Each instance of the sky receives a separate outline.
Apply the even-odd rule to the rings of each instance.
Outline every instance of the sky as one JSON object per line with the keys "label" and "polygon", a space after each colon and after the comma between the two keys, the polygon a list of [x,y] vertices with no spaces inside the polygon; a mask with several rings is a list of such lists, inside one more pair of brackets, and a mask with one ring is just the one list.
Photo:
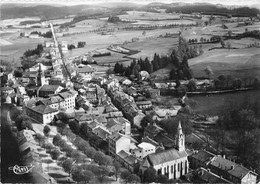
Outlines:
{"label": "sky", "polygon": [[51,4],[72,5],[83,4],[93,4],[100,3],[119,2],[131,2],[139,4],[147,4],[153,2],[161,2],[165,3],[182,2],[188,3],[201,2],[206,2],[214,4],[232,5],[237,5],[242,6],[246,5],[247,6],[251,6],[255,4],[256,4],[260,5],[260,0],[1,0],[0,2],[3,3],[21,3],[23,4],[28,3],[32,3]]}

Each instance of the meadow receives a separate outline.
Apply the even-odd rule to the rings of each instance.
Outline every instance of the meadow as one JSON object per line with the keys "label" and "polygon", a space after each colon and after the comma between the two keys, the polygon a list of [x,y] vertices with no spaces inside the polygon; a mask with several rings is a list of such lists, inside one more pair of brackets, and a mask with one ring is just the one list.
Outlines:
{"label": "meadow", "polygon": [[119,15],[119,18],[124,20],[158,20],[175,19],[179,19],[180,17],[180,15],[178,14],[173,14],[161,13],[157,13],[141,11],[127,11],[127,14],[121,15]]}

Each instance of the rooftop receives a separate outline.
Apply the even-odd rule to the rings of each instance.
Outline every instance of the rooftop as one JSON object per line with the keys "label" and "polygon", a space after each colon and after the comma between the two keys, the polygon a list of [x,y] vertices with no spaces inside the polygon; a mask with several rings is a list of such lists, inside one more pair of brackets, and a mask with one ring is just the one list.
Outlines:
{"label": "rooftop", "polygon": [[51,91],[55,92],[59,87],[62,87],[58,85],[43,85],[40,89],[40,91]]}
{"label": "rooftop", "polygon": [[237,178],[242,178],[247,174],[251,171],[250,170],[241,165],[238,164],[222,157],[222,156],[219,155],[215,157],[210,164],[211,165],[216,167],[227,172],[231,175]]}
{"label": "rooftop", "polygon": [[199,160],[204,163],[207,162],[208,162],[213,158],[216,156],[214,154],[209,152],[205,150],[199,150],[198,152],[190,156],[192,157],[198,160]]}
{"label": "rooftop", "polygon": [[58,110],[52,108],[46,105],[39,105],[37,106],[32,108],[32,110],[33,110],[41,114],[47,114],[55,112],[58,112]]}
{"label": "rooftop", "polygon": [[155,153],[148,155],[148,158],[151,163],[153,166],[168,162],[173,161],[171,160],[175,160],[185,157],[187,157],[187,155],[186,151],[179,151],[175,149],[168,149],[170,150],[166,150],[158,153]]}

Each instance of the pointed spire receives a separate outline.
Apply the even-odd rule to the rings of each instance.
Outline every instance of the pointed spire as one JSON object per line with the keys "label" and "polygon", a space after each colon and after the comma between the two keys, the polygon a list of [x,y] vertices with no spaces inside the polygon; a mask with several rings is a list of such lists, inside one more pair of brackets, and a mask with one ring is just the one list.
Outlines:
{"label": "pointed spire", "polygon": [[180,151],[184,151],[185,149],[185,138],[183,133],[182,130],[181,122],[179,122],[177,131],[176,142],[177,149]]}

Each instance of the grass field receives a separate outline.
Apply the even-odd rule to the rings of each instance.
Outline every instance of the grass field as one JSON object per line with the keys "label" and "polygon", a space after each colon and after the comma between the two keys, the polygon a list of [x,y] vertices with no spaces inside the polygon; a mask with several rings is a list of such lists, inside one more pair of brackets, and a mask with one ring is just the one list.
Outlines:
{"label": "grass field", "polygon": [[233,49],[227,50],[229,49],[222,50],[224,49],[218,49],[209,51],[198,57],[189,60],[189,64],[192,70],[195,77],[206,77],[204,70],[207,66],[211,67],[214,73],[214,76],[217,77],[222,74],[240,78],[252,77],[256,77],[260,79],[260,61],[259,48],[247,48],[245,49]]}
{"label": "grass field", "polygon": [[223,108],[230,104],[235,102],[238,104],[242,103],[245,101],[252,103],[255,102],[255,99],[260,98],[260,95],[259,90],[257,91],[237,92],[235,93],[216,95],[202,96],[198,96],[188,97],[187,102],[189,104],[191,104],[192,108],[196,113],[207,114],[213,116],[219,115]]}
{"label": "grass field", "polygon": [[181,16],[177,14],[158,13],[149,12],[139,11],[128,11],[127,14],[123,15],[119,15],[120,20],[121,19],[132,20],[142,20],[146,19],[144,20],[151,19],[149,20],[155,19],[159,20],[172,19],[177,19]]}

